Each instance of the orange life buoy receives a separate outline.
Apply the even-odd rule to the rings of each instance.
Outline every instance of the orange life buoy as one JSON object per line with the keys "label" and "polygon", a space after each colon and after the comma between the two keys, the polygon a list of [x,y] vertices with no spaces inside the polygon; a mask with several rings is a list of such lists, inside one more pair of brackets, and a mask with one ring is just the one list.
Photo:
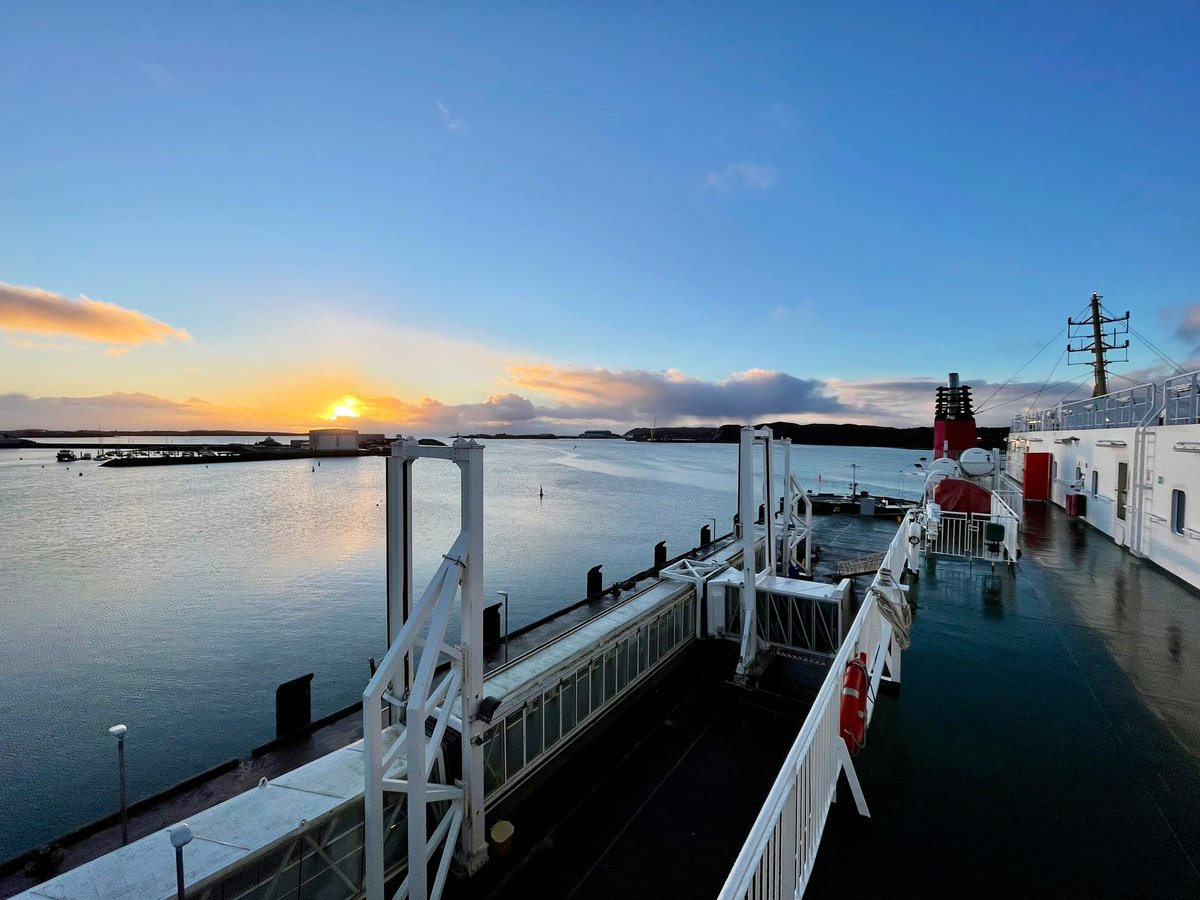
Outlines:
{"label": "orange life buoy", "polygon": [[867,657],[865,652],[848,662],[844,677],[840,711],[840,732],[851,754],[856,754],[865,742],[867,694]]}

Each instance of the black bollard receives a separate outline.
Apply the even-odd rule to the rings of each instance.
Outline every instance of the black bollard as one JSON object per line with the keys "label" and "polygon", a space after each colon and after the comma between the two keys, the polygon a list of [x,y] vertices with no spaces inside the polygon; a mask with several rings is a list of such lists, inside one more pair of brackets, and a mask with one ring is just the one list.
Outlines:
{"label": "black bollard", "polygon": [[763,524],[765,521],[765,504],[760,504],[758,514],[757,524]]}
{"label": "black bollard", "polygon": [[666,565],[667,555],[666,540],[657,543],[654,548],[654,561],[653,566],[654,574],[657,575],[660,569]]}
{"label": "black bollard", "polygon": [[310,673],[279,685],[276,690],[276,738],[280,737],[298,730],[311,723],[311,684],[314,674]]}
{"label": "black bollard", "polygon": [[712,535],[710,525],[706,525],[701,528],[700,532],[699,545],[705,546],[712,542]]}
{"label": "black bollard", "polygon": [[588,598],[598,596],[602,591],[602,575],[601,573],[602,565],[597,565],[590,569],[587,574],[587,594]]}

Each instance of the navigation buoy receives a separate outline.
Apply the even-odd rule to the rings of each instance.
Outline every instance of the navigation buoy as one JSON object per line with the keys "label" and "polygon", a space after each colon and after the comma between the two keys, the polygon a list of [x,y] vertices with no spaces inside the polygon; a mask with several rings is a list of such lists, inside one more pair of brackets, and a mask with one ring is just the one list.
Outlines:
{"label": "navigation buoy", "polygon": [[539,490],[539,497],[540,499],[544,498],[544,490],[540,485]]}

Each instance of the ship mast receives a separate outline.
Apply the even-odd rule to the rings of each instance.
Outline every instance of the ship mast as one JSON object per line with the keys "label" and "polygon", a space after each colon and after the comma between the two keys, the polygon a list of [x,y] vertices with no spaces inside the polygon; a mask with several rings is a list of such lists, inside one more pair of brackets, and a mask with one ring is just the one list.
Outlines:
{"label": "ship mast", "polygon": [[[1075,353],[1090,353],[1094,359],[1085,363],[1094,367],[1094,382],[1093,397],[1103,396],[1109,392],[1107,380],[1107,352],[1117,350],[1127,350],[1129,346],[1128,338],[1122,343],[1117,343],[1118,334],[1128,333],[1130,315],[1128,310],[1123,317],[1107,317],[1102,314],[1100,302],[1103,296],[1093,292],[1090,302],[1090,317],[1079,321],[1068,318],[1069,338],[1084,340],[1090,337],[1090,343],[1075,347],[1069,342],[1067,347],[1068,355]],[[1111,324],[1115,326],[1110,333],[1105,333],[1104,326]]]}

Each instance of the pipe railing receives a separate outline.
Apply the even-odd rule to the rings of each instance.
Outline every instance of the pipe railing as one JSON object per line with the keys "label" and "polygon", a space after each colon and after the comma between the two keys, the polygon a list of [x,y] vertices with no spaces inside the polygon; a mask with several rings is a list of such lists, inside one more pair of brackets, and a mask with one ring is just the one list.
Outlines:
{"label": "pipe railing", "polygon": [[1082,399],[1012,418],[1011,431],[1017,433],[1036,431],[1080,430],[1126,427],[1136,427],[1159,408],[1166,406],[1161,423],[1171,425],[1200,423],[1200,370],[1173,376],[1160,383],[1145,383],[1097,397]]}
{"label": "pipe railing", "polygon": [[[893,578],[887,573],[902,573],[911,553],[909,538],[918,512],[910,511],[893,539],[863,603],[833,661],[812,706],[721,891],[720,900],[733,900],[800,896],[811,874],[829,811],[836,794],[839,775],[850,759],[840,732],[841,687],[847,663],[861,652],[867,655],[869,680],[877,689],[888,656],[897,669],[900,650],[892,638],[892,626],[879,609],[876,588],[887,585],[894,591]],[[875,692],[868,692],[867,724],[873,714]]]}

